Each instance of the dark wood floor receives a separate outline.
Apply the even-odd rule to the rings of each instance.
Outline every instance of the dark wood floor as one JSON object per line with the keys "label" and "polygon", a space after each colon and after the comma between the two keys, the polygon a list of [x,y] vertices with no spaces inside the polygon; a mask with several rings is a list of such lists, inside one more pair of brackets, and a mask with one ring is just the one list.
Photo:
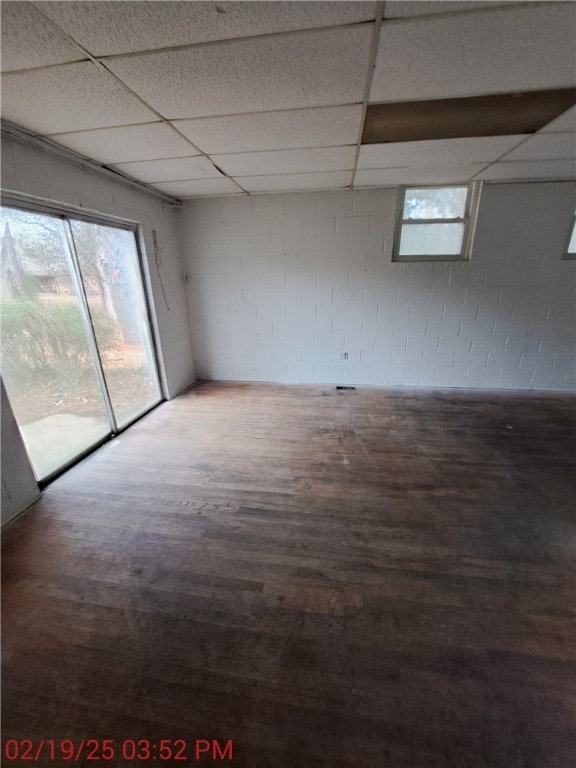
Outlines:
{"label": "dark wood floor", "polygon": [[[369,391],[347,394],[313,388],[205,384],[163,406],[47,488],[44,498],[3,533],[3,738],[129,739],[234,739],[234,766],[257,768],[564,768],[576,765],[574,531],[576,410],[573,397],[460,392]],[[117,766],[153,764],[115,759]]]}

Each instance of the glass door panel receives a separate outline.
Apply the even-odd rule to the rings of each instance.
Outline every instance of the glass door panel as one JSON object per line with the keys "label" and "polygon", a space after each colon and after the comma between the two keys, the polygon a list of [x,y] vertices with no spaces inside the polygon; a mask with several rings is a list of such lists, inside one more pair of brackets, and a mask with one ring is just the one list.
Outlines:
{"label": "glass door panel", "polygon": [[120,429],[160,401],[161,395],[158,379],[134,232],[113,227],[72,220],[70,224],[85,292],[114,416]]}
{"label": "glass door panel", "polygon": [[[59,218],[4,207],[0,209],[1,243],[0,301],[2,364],[2,376],[37,479],[44,479],[105,438],[112,431],[92,349],[87,314],[66,238],[66,223]],[[107,319],[101,311],[93,315],[95,326],[105,324]]]}

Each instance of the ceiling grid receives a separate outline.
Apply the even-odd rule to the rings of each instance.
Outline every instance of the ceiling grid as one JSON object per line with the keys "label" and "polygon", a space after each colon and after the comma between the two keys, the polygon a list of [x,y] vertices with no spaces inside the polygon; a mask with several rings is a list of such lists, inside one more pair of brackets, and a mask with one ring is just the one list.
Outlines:
{"label": "ceiling grid", "polygon": [[394,120],[394,104],[418,106],[419,101],[434,110],[434,99],[445,100],[563,89],[576,104],[576,5],[571,2],[503,2],[482,0],[357,2],[192,2],[176,0],[143,3],[45,0],[39,3],[8,0],[2,3],[2,59],[3,117],[10,122],[166,194],[179,197],[392,186],[405,183],[455,183],[477,178],[489,181],[576,177],[576,108],[561,111],[534,130],[429,140],[381,139],[363,143],[367,112],[383,104]]}

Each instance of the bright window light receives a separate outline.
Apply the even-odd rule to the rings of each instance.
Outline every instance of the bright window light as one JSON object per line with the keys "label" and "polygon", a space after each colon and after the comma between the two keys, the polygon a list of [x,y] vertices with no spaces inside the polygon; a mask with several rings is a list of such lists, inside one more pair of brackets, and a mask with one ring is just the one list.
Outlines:
{"label": "bright window light", "polygon": [[440,261],[469,260],[471,244],[478,204],[479,188],[478,184],[454,185],[455,186],[409,187],[400,189],[400,201],[393,256],[393,261]]}
{"label": "bright window light", "polygon": [[564,259],[576,259],[576,215],[572,222],[572,227],[571,234],[566,251],[564,255]]}

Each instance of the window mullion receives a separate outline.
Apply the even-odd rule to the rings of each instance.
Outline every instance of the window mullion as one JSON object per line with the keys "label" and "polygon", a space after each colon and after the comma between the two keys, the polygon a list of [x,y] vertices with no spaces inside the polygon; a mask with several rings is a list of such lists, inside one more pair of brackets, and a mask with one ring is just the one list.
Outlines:
{"label": "window mullion", "polygon": [[417,219],[401,219],[401,224],[433,224],[466,223],[469,219],[468,215],[463,217],[455,218],[439,218],[423,219],[421,218]]}

